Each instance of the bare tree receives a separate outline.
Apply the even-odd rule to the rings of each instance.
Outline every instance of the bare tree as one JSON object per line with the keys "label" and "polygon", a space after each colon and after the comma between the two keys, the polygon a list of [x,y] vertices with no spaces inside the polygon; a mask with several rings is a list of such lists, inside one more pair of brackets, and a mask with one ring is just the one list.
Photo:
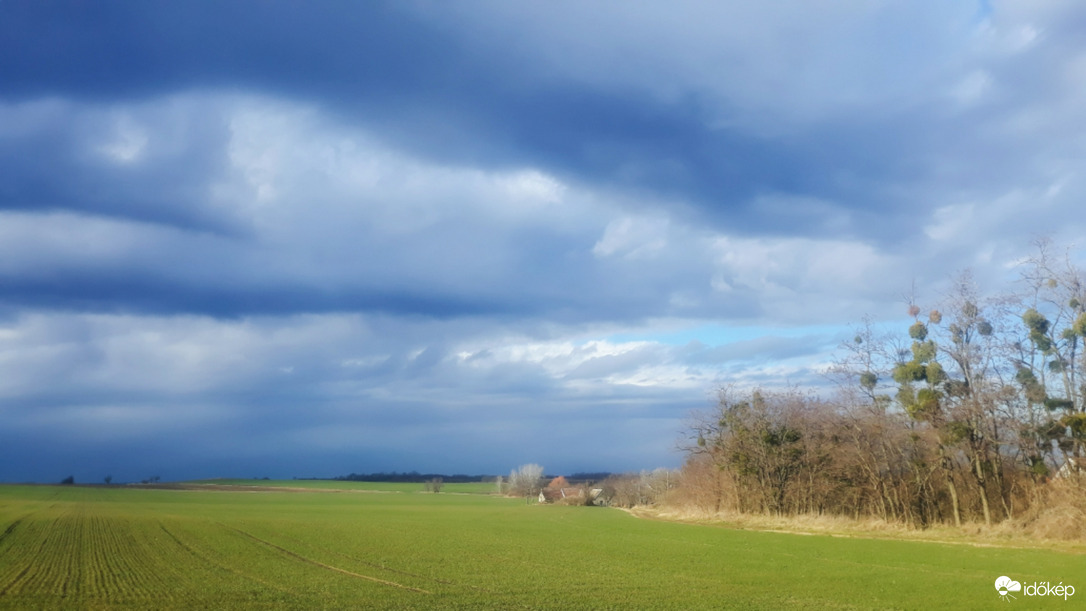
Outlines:
{"label": "bare tree", "polygon": [[544,471],[543,467],[537,464],[529,463],[512,470],[509,477],[509,494],[516,496],[528,496],[538,492],[541,486],[541,481]]}
{"label": "bare tree", "polygon": [[443,485],[443,478],[439,477],[435,477],[431,479],[424,482],[424,491],[429,492],[435,493],[439,493]]}
{"label": "bare tree", "polygon": [[1058,428],[1063,432],[1054,439],[1061,455],[1080,456],[1086,455],[1086,375],[1086,274],[1073,263],[1069,252],[1062,257],[1053,256],[1051,245],[1043,240],[1036,244],[1037,254],[1028,261],[1023,277],[1029,287],[1029,308],[1022,314],[1022,321],[1028,330],[1028,339],[1023,342],[1019,367],[1020,377],[1031,386],[1035,396],[1051,417],[1043,424],[1050,432]]}

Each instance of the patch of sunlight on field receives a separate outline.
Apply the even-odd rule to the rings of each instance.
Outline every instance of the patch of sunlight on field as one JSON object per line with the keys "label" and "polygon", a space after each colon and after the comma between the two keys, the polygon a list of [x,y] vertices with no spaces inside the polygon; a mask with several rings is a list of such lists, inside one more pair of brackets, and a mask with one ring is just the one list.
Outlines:
{"label": "patch of sunlight on field", "polygon": [[[614,509],[528,505],[522,500],[474,494],[329,494],[325,491],[164,490],[96,487],[0,486],[0,608],[177,608],[472,609],[495,608],[564,609],[991,608],[1000,602],[992,583],[1004,574],[1024,583],[1061,580],[1086,589],[1086,556],[1063,552],[766,533],[637,519]],[[1031,609],[1063,605],[1063,600],[1026,600]]]}

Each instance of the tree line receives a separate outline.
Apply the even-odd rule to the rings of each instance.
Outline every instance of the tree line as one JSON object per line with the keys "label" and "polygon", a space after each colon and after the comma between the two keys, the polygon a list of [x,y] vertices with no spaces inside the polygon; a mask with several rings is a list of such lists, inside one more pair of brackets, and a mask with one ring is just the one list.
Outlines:
{"label": "tree line", "polygon": [[[912,297],[906,306],[910,321],[897,332],[881,332],[869,321],[863,322],[827,373],[837,388],[829,398],[798,387],[783,390],[722,388],[715,408],[695,415],[683,439],[688,458],[682,472],[683,500],[709,511],[733,511],[785,515],[807,513],[873,517],[920,527],[938,523],[982,522],[989,525],[1043,509],[1053,485],[1066,486],[1078,481],[1079,467],[1086,467],[1086,280],[1068,252],[1057,254],[1050,244],[1042,242],[1023,267],[1017,290],[982,296],[969,272],[956,277],[951,291],[938,305],[923,307]],[[1086,493],[1071,497],[1086,510]]]}

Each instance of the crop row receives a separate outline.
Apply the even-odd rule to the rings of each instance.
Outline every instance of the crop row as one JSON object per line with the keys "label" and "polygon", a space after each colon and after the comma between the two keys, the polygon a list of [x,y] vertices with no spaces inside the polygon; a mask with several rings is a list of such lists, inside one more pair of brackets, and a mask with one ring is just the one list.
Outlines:
{"label": "crop row", "polygon": [[430,592],[386,577],[372,567],[343,566],[342,557],[336,564],[306,555],[280,542],[274,542],[220,522],[186,516],[132,515],[132,511],[113,512],[108,505],[93,503],[67,503],[3,521],[7,517],[0,514],[0,608],[75,608],[96,607],[119,608],[243,608],[249,606],[334,607],[349,599],[423,596]]}
{"label": "crop row", "polygon": [[59,513],[45,512],[24,517],[10,525],[2,542],[4,552],[0,561],[0,600],[10,597],[37,596],[73,601],[87,600],[110,601],[130,599],[142,592],[161,590],[162,580],[153,558],[147,554],[147,548],[141,545],[130,525],[123,520],[90,514],[79,506],[72,506]]}
{"label": "crop row", "polygon": [[[201,590],[203,585],[222,586],[223,581],[239,581],[233,573],[224,580],[208,569],[206,560],[195,555],[155,521],[96,513],[94,505],[72,504],[59,511],[44,511],[17,519],[6,526],[0,539],[0,606],[18,607],[27,600],[54,606],[91,604],[142,607],[176,604],[183,606],[184,599]],[[258,583],[249,590],[261,590],[265,587]]]}

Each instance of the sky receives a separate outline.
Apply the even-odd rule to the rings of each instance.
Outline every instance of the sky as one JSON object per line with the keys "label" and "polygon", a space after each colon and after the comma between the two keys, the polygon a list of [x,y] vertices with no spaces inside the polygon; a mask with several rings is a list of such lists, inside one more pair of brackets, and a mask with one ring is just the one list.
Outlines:
{"label": "sky", "polygon": [[552,474],[680,466],[677,442],[692,411],[709,408],[720,386],[823,386],[840,344],[862,320],[902,326],[909,293],[934,302],[957,272],[970,269],[984,291],[1005,288],[1038,237],[1070,245],[1086,231],[1086,4],[1072,0],[849,0],[757,2],[251,1],[0,1],[0,481],[120,481],[222,477],[322,477],[379,471],[502,474],[531,461]]}

